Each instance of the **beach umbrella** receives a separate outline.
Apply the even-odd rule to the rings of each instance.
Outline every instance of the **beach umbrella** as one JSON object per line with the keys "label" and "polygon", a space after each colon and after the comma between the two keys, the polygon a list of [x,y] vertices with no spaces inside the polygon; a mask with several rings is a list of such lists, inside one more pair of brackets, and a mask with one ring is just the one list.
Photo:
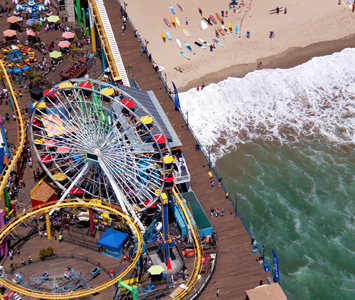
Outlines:
{"label": "beach umbrella", "polygon": [[71,43],[67,41],[62,41],[58,43],[58,46],[61,48],[68,48],[69,47]]}
{"label": "beach umbrella", "polygon": [[26,25],[32,26],[35,22],[37,24],[39,21],[35,19],[30,19],[26,21]]}
{"label": "beach umbrella", "polygon": [[62,56],[62,53],[59,51],[54,51],[50,53],[50,57],[53,58],[58,58]]}
{"label": "beach umbrella", "polygon": [[63,37],[67,39],[70,39],[75,37],[75,34],[72,32],[65,32],[62,34],[62,38]]}
{"label": "beach umbrella", "polygon": [[19,17],[14,16],[10,16],[12,17],[7,18],[7,22],[10,23],[14,24],[15,23],[19,22],[20,21]]}
{"label": "beach umbrella", "polygon": [[37,33],[35,32],[31,29],[27,30],[26,29],[26,34],[29,36],[35,36],[40,33],[38,31]]}
{"label": "beach umbrella", "polygon": [[11,29],[3,31],[3,33],[5,37],[9,37],[16,36],[16,34],[17,34],[15,30],[9,30]]}
{"label": "beach umbrella", "polygon": [[152,275],[158,275],[162,273],[165,269],[162,266],[158,265],[155,265],[151,266],[148,270],[148,272]]}
{"label": "beach umbrella", "polygon": [[53,15],[47,18],[48,23],[49,22],[53,22],[54,23],[60,20],[61,19],[57,16],[53,16]]}

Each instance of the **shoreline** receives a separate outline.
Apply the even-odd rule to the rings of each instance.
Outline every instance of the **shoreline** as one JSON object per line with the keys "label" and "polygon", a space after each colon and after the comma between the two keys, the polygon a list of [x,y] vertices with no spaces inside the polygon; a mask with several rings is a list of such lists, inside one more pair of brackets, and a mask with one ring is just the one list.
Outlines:
{"label": "shoreline", "polygon": [[254,63],[242,64],[236,64],[218,71],[209,73],[197,79],[194,79],[188,82],[184,85],[176,88],[179,93],[185,92],[199,85],[201,85],[203,81],[206,86],[212,83],[217,83],[226,79],[229,77],[241,78],[245,77],[248,73],[258,70],[257,65],[260,60],[263,64],[261,69],[286,69],[293,68],[306,62],[315,57],[325,56],[330,55],[336,52],[340,52],[346,48],[355,48],[355,34],[352,34],[336,40],[326,41],[311,44],[305,47],[293,47],[281,53],[271,56],[257,59]]}

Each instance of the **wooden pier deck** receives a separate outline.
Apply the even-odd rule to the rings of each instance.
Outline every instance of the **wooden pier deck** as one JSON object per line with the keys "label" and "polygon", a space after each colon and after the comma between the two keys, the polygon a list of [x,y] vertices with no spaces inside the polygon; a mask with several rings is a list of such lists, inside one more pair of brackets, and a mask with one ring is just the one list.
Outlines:
{"label": "wooden pier deck", "polygon": [[165,92],[165,88],[145,54],[141,53],[141,47],[131,27],[127,21],[127,30],[123,36],[121,28],[123,24],[120,14],[120,8],[116,0],[105,0],[105,5],[116,40],[126,69],[129,64],[133,65],[132,74],[142,90],[152,90],[161,104],[183,145],[183,150],[191,176],[191,186],[208,216],[211,207],[221,210],[224,206],[226,213],[224,217],[210,218],[211,223],[218,235],[219,252],[217,262],[217,267],[212,279],[200,298],[206,300],[216,297],[215,290],[220,288],[220,299],[245,299],[245,290],[256,287],[261,279],[266,283],[266,278],[272,274],[263,272],[263,267],[257,262],[259,255],[252,253],[251,240],[240,219],[235,217],[235,210],[225,196],[223,189],[216,184],[215,188],[211,189],[207,162],[201,151],[196,151],[195,147],[196,143],[191,133],[186,130],[186,125],[180,113],[176,111],[173,103]]}

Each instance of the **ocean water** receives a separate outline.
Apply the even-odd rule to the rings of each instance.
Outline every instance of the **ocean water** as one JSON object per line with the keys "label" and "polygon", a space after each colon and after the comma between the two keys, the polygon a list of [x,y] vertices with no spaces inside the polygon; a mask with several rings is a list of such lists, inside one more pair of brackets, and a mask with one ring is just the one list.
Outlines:
{"label": "ocean water", "polygon": [[237,198],[237,205],[258,242],[265,245],[267,258],[272,266],[271,248],[275,250],[279,260],[281,284],[291,299],[355,299],[355,156],[354,152],[355,142],[354,132],[355,120],[355,85],[353,71],[355,67],[355,49],[347,49],[329,56],[315,58],[304,64],[288,70],[257,70],[242,78],[229,78],[217,84],[211,84],[202,91],[191,90],[180,95],[181,106],[184,113],[188,111],[189,123],[204,147],[210,150],[217,170],[231,194]]}

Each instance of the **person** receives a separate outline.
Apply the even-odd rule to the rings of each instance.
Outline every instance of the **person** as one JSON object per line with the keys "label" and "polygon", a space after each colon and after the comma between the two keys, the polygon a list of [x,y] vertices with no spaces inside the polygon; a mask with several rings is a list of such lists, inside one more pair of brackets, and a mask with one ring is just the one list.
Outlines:
{"label": "person", "polygon": [[224,16],[224,11],[222,9],[221,14],[222,19]]}
{"label": "person", "polygon": [[219,296],[220,292],[218,288],[217,287],[216,294],[217,298],[219,298]]}
{"label": "person", "polygon": [[41,230],[39,230],[39,234],[40,238],[42,238],[42,234],[43,234]]}
{"label": "person", "polygon": [[214,188],[214,180],[215,179],[211,178],[211,187]]}
{"label": "person", "polygon": [[16,115],[14,111],[13,114],[13,120],[16,121]]}
{"label": "person", "polygon": [[225,214],[225,209],[223,207],[221,211],[221,216],[224,216]]}
{"label": "person", "polygon": [[242,0],[240,4],[242,6],[244,6],[244,1]]}
{"label": "person", "polygon": [[259,284],[260,286],[263,285],[263,280],[260,280]]}
{"label": "person", "polygon": [[225,195],[227,200],[229,199],[229,197],[230,193],[228,191]]}
{"label": "person", "polygon": [[213,52],[213,45],[210,45],[210,52]]}
{"label": "person", "polygon": [[252,246],[255,240],[254,236],[252,236],[251,239],[251,244]]}
{"label": "person", "polygon": [[217,207],[216,212],[216,217],[220,216],[219,215],[219,211]]}
{"label": "person", "polygon": [[219,178],[218,183],[219,186],[221,186],[222,178]]}
{"label": "person", "polygon": [[205,86],[204,83],[204,81],[201,86],[201,90],[203,90]]}
{"label": "person", "polygon": [[54,232],[54,239],[56,240],[57,239],[56,232]]}
{"label": "person", "polygon": [[44,237],[47,237],[47,232],[45,230],[44,235]]}
{"label": "person", "polygon": [[20,250],[18,246],[16,250],[17,255],[20,255]]}
{"label": "person", "polygon": [[250,32],[248,30],[247,33],[246,37],[249,38],[250,38]]}
{"label": "person", "polygon": [[199,85],[197,85],[196,90],[199,91]]}
{"label": "person", "polygon": [[[287,12],[287,7],[285,7],[284,10],[284,14],[288,13]],[[353,12],[354,10],[354,5],[353,7]]]}
{"label": "person", "polygon": [[225,17],[228,17],[228,11],[225,11]]}
{"label": "person", "polygon": [[28,259],[29,260],[29,264],[32,263],[32,259],[30,255]]}
{"label": "person", "polygon": [[187,16],[185,20],[186,24],[187,26],[188,24],[188,18]]}
{"label": "person", "polygon": [[59,239],[58,239],[61,244],[63,238],[62,234],[60,234],[59,237]]}
{"label": "person", "polygon": [[214,208],[212,207],[210,211],[211,211],[211,216],[213,219],[214,213]]}
{"label": "person", "polygon": [[257,66],[259,68],[261,68],[262,64],[262,62],[259,62]]}
{"label": "person", "polygon": [[11,249],[8,254],[8,255],[10,258],[10,260],[13,260],[13,256],[12,251]]}
{"label": "person", "polygon": [[280,10],[278,6],[276,9],[276,12],[278,15]]}
{"label": "person", "polygon": [[125,26],[123,24],[122,29],[122,33],[124,36],[125,30]]}
{"label": "person", "polygon": [[23,260],[25,259],[21,259],[21,263],[22,265],[26,265],[25,261]]}
{"label": "person", "polygon": [[9,121],[9,115],[6,111],[5,116],[6,120]]}

